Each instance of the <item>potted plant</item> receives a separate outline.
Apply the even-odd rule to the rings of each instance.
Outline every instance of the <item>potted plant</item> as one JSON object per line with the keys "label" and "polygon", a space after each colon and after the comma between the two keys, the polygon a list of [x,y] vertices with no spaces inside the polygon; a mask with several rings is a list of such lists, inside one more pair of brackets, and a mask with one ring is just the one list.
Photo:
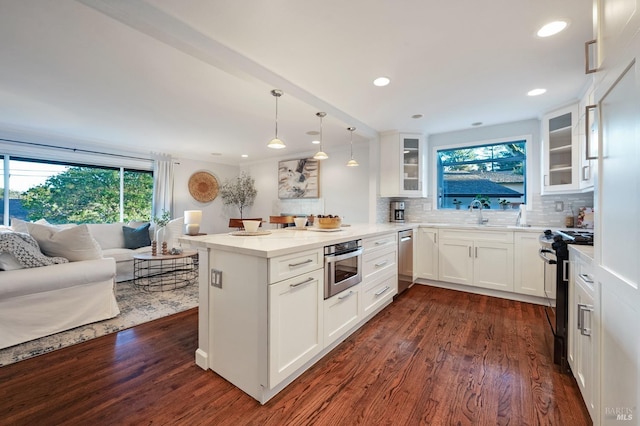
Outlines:
{"label": "potted plant", "polygon": [[251,176],[244,172],[242,172],[239,176],[232,180],[227,179],[221,187],[220,194],[225,205],[233,205],[238,208],[241,220],[243,217],[243,211],[245,207],[249,207],[253,205],[257,192],[255,185],[255,181]]}
{"label": "potted plant", "polygon": [[481,204],[484,209],[490,209],[490,206],[491,202],[489,198],[482,195],[483,194],[477,194],[474,199],[480,201]]}
{"label": "potted plant", "polygon": [[157,242],[162,243],[164,239],[164,229],[171,219],[170,212],[163,209],[162,213],[160,217],[154,215],[151,220],[155,225],[155,238]]}
{"label": "potted plant", "polygon": [[499,204],[503,210],[506,210],[511,203],[511,202],[505,199],[501,199],[500,201],[499,199]]}
{"label": "potted plant", "polygon": [[462,203],[463,202],[454,198],[453,203],[454,205],[456,210],[459,210],[460,208],[460,206]]}

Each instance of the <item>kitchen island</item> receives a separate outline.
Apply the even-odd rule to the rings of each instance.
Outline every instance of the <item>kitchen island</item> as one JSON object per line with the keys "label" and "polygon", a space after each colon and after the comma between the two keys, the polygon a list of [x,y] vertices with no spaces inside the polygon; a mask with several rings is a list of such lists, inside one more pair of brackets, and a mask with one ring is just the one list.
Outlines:
{"label": "kitchen island", "polygon": [[[334,232],[287,229],[271,230],[268,235],[242,236],[223,234],[180,238],[181,243],[199,252],[199,340],[195,363],[202,368],[212,370],[263,404],[275,395],[391,302],[397,291],[397,233],[401,230],[415,228],[417,224],[363,224],[340,228]],[[363,240],[362,282],[328,299],[324,299],[324,246],[359,239]]]}

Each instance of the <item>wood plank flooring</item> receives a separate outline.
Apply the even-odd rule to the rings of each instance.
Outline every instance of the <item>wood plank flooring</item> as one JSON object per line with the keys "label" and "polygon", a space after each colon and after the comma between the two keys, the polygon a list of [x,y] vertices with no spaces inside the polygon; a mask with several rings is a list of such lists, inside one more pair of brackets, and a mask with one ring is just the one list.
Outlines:
{"label": "wood plank flooring", "polygon": [[591,423],[575,382],[569,375],[561,374],[552,362],[550,332],[541,306],[425,286],[415,285],[323,359],[263,406],[212,372],[202,370],[194,364],[194,353],[197,346],[197,309],[192,310],[28,360],[0,368],[0,425],[356,425],[587,425]]}

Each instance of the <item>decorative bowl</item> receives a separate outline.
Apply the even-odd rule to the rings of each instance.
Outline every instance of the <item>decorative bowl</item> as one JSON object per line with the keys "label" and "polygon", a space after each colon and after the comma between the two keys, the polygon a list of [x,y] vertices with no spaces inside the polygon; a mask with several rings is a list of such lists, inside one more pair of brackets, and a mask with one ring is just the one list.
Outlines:
{"label": "decorative bowl", "polygon": [[315,217],[314,224],[317,228],[324,229],[333,229],[340,228],[342,221],[340,217],[334,217],[330,218],[322,217]]}

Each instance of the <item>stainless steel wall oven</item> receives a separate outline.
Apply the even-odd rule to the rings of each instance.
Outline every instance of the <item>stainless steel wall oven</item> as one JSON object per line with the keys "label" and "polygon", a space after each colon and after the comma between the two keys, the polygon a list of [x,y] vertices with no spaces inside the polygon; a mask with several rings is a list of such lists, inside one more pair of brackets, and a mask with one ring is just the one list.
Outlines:
{"label": "stainless steel wall oven", "polygon": [[363,251],[362,244],[362,240],[353,240],[324,247],[325,271],[325,286],[324,299],[329,298],[352,286],[356,285],[362,281],[362,255]]}

